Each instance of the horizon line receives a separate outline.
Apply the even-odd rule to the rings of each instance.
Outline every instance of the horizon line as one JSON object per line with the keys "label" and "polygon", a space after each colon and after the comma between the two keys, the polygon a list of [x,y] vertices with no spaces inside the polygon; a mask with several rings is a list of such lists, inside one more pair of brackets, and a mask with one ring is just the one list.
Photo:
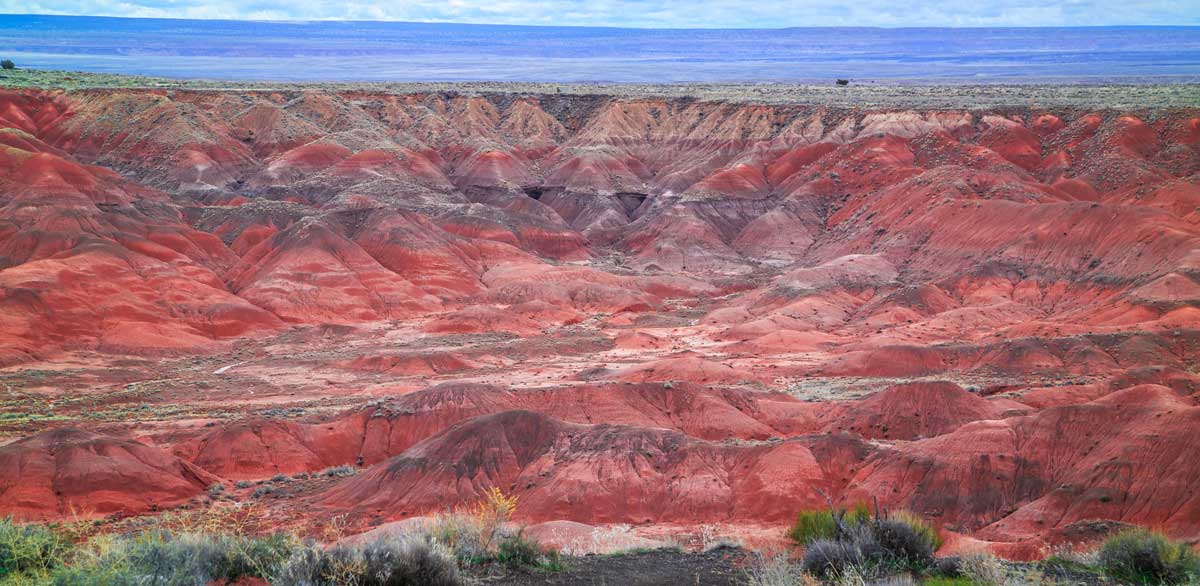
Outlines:
{"label": "horizon line", "polygon": [[499,23],[429,20],[386,20],[352,19],[332,17],[293,19],[220,18],[209,18],[154,16],[128,16],[52,13],[0,13],[0,17],[88,18],[121,20],[218,22],[276,24],[358,23],[476,26],[549,29],[563,28],[650,31],[778,31],[816,29],[837,30],[913,30],[932,29],[955,30],[1022,29],[1106,29],[1121,28],[1200,29],[1200,24],[1117,24],[1095,25],[1004,25],[976,26],[970,25],[952,26],[948,25],[862,26],[828,25],[800,25],[777,27],[667,27],[564,24],[560,25]]}

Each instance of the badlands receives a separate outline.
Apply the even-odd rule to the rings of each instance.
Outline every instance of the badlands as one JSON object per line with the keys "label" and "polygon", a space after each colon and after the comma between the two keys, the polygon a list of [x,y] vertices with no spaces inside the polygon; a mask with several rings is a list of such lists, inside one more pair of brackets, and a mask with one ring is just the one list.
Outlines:
{"label": "badlands", "polygon": [[576,89],[382,88],[361,87],[0,89],[0,513],[29,521],[136,518],[210,505],[217,498],[258,504],[269,525],[298,530],[337,519],[352,534],[476,502],[492,487],[518,497],[521,523],[628,527],[642,539],[719,532],[750,541],[779,541],[799,510],[866,503],[913,511],[939,527],[946,551],[979,546],[1013,559],[1033,559],[1062,544],[1093,542],[1124,523],[1151,526],[1187,543],[1200,541],[1200,106],[1130,106],[1014,100],[980,109],[954,104],[904,105],[821,103],[796,90],[787,100],[589,93]]}

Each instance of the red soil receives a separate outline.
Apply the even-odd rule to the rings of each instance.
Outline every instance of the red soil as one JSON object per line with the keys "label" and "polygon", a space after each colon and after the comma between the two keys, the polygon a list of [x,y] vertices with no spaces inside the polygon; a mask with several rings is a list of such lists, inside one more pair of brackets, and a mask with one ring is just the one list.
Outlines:
{"label": "red soil", "polygon": [[131,514],[176,505],[195,496],[217,481],[216,477],[195,465],[172,456],[158,449],[135,442],[72,429],[58,429],[33,436],[0,448],[0,468],[6,472],[0,479],[0,508],[7,514],[30,520],[52,519],[77,515],[84,518],[116,512]]}
{"label": "red soil", "polygon": [[747,519],[782,522],[792,516],[794,508],[820,506],[819,489],[833,490],[839,483],[838,477],[857,465],[870,450],[863,443],[845,438],[797,439],[775,445],[751,446],[723,446],[692,439],[676,432],[618,426],[569,424],[527,411],[512,411],[476,418],[417,445],[404,453],[321,495],[320,505],[386,517],[403,517],[478,500],[487,486],[498,486],[521,496],[532,520],[578,518],[584,508],[589,519],[599,522],[660,521],[695,522]]}
{"label": "red soil", "polygon": [[[1188,540],[1200,538],[1200,471],[1188,452],[1189,436],[1200,417],[1200,410],[1191,398],[1181,397],[1163,386],[1143,385],[1116,392],[1089,403],[1049,408],[1033,415],[969,424],[941,437],[916,442],[878,459],[857,473],[853,488],[844,498],[850,501],[876,495],[888,506],[904,506],[990,540],[1005,542],[1040,537],[1053,539],[1054,533],[1080,521],[1106,519],[1153,526]],[[916,477],[923,479],[917,484],[905,480]]]}
{"label": "red soil", "polygon": [[[92,90],[66,93],[0,91],[0,381],[5,385],[0,434],[17,440],[0,448],[0,513],[30,518],[141,513],[186,502],[215,480],[251,480],[342,465],[366,466],[361,475],[271,504],[281,519],[349,514],[356,527],[443,510],[497,486],[520,495],[524,520],[590,523],[782,525],[801,507],[871,499],[912,509],[942,525],[959,549],[985,543],[1004,555],[1027,557],[1063,541],[1096,539],[1105,520],[1153,525],[1181,539],[1200,540],[1200,471],[1186,459],[1198,431],[1200,340],[1200,114],[1190,110],[1135,111],[1011,108],[985,112],[848,109],[574,96]],[[141,438],[157,447],[59,426]]]}

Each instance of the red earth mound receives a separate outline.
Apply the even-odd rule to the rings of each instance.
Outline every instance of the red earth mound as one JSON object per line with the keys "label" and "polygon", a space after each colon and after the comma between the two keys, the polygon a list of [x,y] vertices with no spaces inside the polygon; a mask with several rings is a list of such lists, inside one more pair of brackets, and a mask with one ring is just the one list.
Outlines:
{"label": "red earth mound", "polygon": [[115,513],[132,514],[176,505],[198,495],[218,479],[211,474],[156,448],[135,442],[72,429],[61,429],[43,433],[0,447],[0,469],[6,472],[0,480],[0,510],[23,519],[37,520],[76,516],[87,518]]}
{"label": "red earth mound", "polygon": [[867,444],[846,438],[818,438],[755,446],[720,445],[696,440],[675,432],[618,426],[569,424],[527,411],[509,411],[473,419],[419,444],[322,494],[318,505],[386,518],[404,517],[478,500],[486,487],[497,486],[521,497],[522,516],[532,520],[565,519],[587,522],[620,522],[728,520],[784,521],[796,508],[821,504],[820,490],[836,491],[842,477],[871,451]]}
{"label": "red earth mound", "polygon": [[1108,519],[1157,527],[1181,539],[1196,540],[1200,523],[1200,501],[1196,499],[1200,474],[1188,451],[1200,412],[1193,400],[1157,385],[1142,385],[1115,392],[1093,402],[1049,408],[1029,416],[971,423],[945,435],[917,442],[880,455],[856,474],[846,501],[879,496],[881,504],[906,507],[955,528],[995,541],[1015,541],[1042,536],[1084,520]]}
{"label": "red earth mound", "polygon": [[998,418],[1004,407],[970,393],[954,383],[910,383],[891,387],[872,396],[845,410],[843,416],[831,424],[831,429],[844,433],[852,433],[864,438],[909,440],[935,436],[952,431],[971,421]]}
{"label": "red earth mound", "polygon": [[472,417],[517,409],[531,410],[563,420],[581,423],[607,422],[678,430],[696,438],[762,440],[791,434],[815,432],[824,426],[819,407],[803,403],[786,395],[730,390],[718,390],[683,384],[609,384],[518,390],[477,384],[447,383],[404,395],[366,408],[349,411],[328,422],[309,423],[275,420],[253,420],[220,427],[177,449],[177,454],[225,478],[264,478],[279,473],[313,472],[329,466],[359,463],[372,464],[405,452],[409,447]]}
{"label": "red earth mound", "polygon": [[893,386],[861,401],[808,403],[786,394],[710,387],[686,383],[609,383],[526,389],[508,389],[482,384],[445,383],[344,413],[326,422],[303,423],[279,420],[255,420],[225,425],[176,450],[179,455],[222,477],[260,479],[280,472],[290,474],[346,464],[372,464],[402,453],[417,443],[471,418],[513,410],[526,410],[567,422],[593,424],[605,423],[674,430],[698,439],[759,441],[822,433],[848,434],[868,439],[910,439],[947,433],[971,421],[1018,415],[1029,409],[1010,400],[984,400],[951,383],[915,383]]}

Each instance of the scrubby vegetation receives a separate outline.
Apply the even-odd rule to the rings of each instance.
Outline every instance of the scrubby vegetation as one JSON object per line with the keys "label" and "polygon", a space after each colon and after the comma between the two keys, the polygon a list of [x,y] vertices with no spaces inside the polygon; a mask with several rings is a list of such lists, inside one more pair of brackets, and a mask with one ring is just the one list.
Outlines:
{"label": "scrubby vegetation", "polygon": [[[245,582],[247,578],[274,586],[457,586],[472,582],[472,576],[564,570],[566,565],[556,551],[547,551],[511,523],[518,499],[492,489],[474,506],[438,516],[400,534],[387,534],[359,542],[341,541],[329,547],[283,533],[262,533],[237,506],[218,503],[203,513],[171,513],[105,535],[91,521],[58,525],[22,524],[0,518],[0,586],[210,586]],[[806,537],[802,555],[792,560],[787,554],[757,555],[743,577],[746,586],[865,586],[869,585],[998,586],[1012,583],[1049,584],[1061,580],[1138,585],[1195,583],[1200,577],[1200,557],[1188,546],[1144,529],[1129,529],[1110,538],[1097,550],[1085,554],[1061,551],[1035,564],[1003,563],[985,552],[933,558],[940,541],[934,527],[906,512],[876,513],[858,506],[850,511],[805,511],[788,535]],[[334,543],[344,536],[340,529],[323,540]],[[330,523],[342,528],[344,520],[336,518]]]}
{"label": "scrubby vegetation", "polygon": [[282,535],[254,537],[189,533],[176,535],[160,531],[150,531],[131,537],[98,537],[76,552],[70,564],[58,569],[52,575],[54,586],[116,586],[148,584],[158,586],[181,586],[204,585],[214,582],[230,583],[248,577],[268,579],[277,575],[297,543],[293,537]]}
{"label": "scrubby vegetation", "polygon": [[280,570],[298,542],[292,537],[283,535],[247,536],[230,534],[176,533],[160,529],[149,530],[130,535],[99,535],[79,544],[63,528],[38,525],[22,525],[4,519],[0,524],[0,585],[51,584],[58,586],[110,586],[137,585],[172,586],[205,585],[213,581],[233,581],[246,577],[270,578]]}
{"label": "scrubby vegetation", "polygon": [[531,570],[558,571],[564,568],[560,556],[555,552],[547,552],[537,543],[525,538],[522,531],[518,531],[515,535],[508,536],[499,541],[495,558],[499,562],[512,570]]}
{"label": "scrubby vegetation", "polygon": [[[217,503],[201,514],[165,513],[148,526],[123,533],[93,535],[58,526],[19,523],[0,519],[0,586],[207,586],[254,578],[279,586],[454,586],[465,582],[459,572],[466,568],[494,566],[509,571],[556,571],[564,568],[559,555],[526,538],[522,530],[511,527],[518,500],[495,489],[486,492],[479,504],[437,517],[423,527],[401,535],[385,536],[359,544],[340,544],[328,547],[287,534],[259,534],[248,513],[237,506]],[[342,538],[338,535],[325,535],[328,542]],[[209,491],[218,495],[224,490],[215,486]],[[343,520],[335,518],[331,524],[340,527]]]}
{"label": "scrubby vegetation", "polygon": [[[784,568],[777,559],[751,575],[751,582],[765,586],[819,582],[839,584],[914,584],[919,582],[949,585],[956,584],[983,586],[1003,583],[1003,570],[994,558],[982,555],[938,560],[933,555],[942,544],[937,530],[918,516],[907,511],[881,512],[858,504],[848,511],[833,509],[801,511],[787,535],[804,548],[803,556],[796,568]],[[770,579],[763,578],[786,576],[797,570],[803,570],[806,581]]]}
{"label": "scrubby vegetation", "polygon": [[1105,541],[1098,554],[1098,564],[1106,574],[1121,581],[1133,584],[1185,584],[1200,579],[1200,558],[1192,548],[1185,544],[1172,541],[1160,534],[1141,528],[1133,528],[1121,532]]}
{"label": "scrubby vegetation", "polygon": [[938,558],[933,555],[942,543],[935,528],[917,516],[904,511],[873,515],[867,507],[857,506],[849,511],[830,509],[801,511],[787,535],[804,548],[802,558],[796,564],[784,556],[760,557],[747,574],[748,586],[787,586],[825,584],[843,585],[918,584],[929,586],[1002,586],[1007,584],[1110,583],[1137,585],[1179,585],[1200,583],[1200,556],[1193,548],[1143,528],[1130,528],[1107,539],[1098,550],[1083,553],[1072,549],[1062,549],[1034,564],[1003,563],[989,553],[981,552]]}
{"label": "scrubby vegetation", "polygon": [[982,552],[974,552],[959,556],[944,557],[936,560],[933,570],[933,575],[926,578],[925,584],[938,584],[948,586],[959,584],[966,586],[1002,586],[1007,583],[1005,571],[999,560],[990,554]]}
{"label": "scrubby vegetation", "polygon": [[43,575],[55,568],[71,548],[70,542],[61,535],[43,526],[15,524],[11,519],[2,519],[0,523],[0,579]]}
{"label": "scrubby vegetation", "polygon": [[799,567],[789,561],[786,555],[782,554],[765,555],[760,554],[755,557],[754,562],[746,571],[746,586],[788,586],[805,584],[805,576]]}
{"label": "scrubby vegetation", "polygon": [[340,466],[327,468],[317,473],[320,476],[339,478],[343,478],[353,476],[358,473],[358,469],[349,465],[342,465]]}
{"label": "scrubby vegetation", "polygon": [[851,570],[870,576],[888,576],[900,571],[925,572],[933,567],[934,553],[941,543],[935,529],[917,516],[904,512],[874,515],[863,505],[848,511],[805,511],[800,513],[789,535],[806,548],[802,565],[807,572],[821,577],[840,576]]}
{"label": "scrubby vegetation", "polygon": [[340,545],[327,549],[314,545],[308,545],[296,551],[275,580],[276,584],[298,586],[456,586],[463,583],[453,556],[445,547],[423,536],[384,537],[361,546]]}
{"label": "scrubby vegetation", "polygon": [[[797,515],[797,519],[788,533],[789,537],[798,544],[803,545],[815,539],[831,539],[837,536],[837,522],[835,518],[836,512],[832,509],[821,509],[819,510],[804,510]],[[864,504],[859,504],[845,513],[842,521],[849,525],[857,525],[869,521],[871,517],[870,509]]]}
{"label": "scrubby vegetation", "polygon": [[463,568],[496,562],[512,570],[558,571],[564,566],[558,553],[546,550],[536,543],[525,538],[523,530],[519,529],[514,532],[509,528],[510,519],[517,509],[517,497],[507,495],[498,489],[494,488],[485,492],[480,502],[473,507],[437,517],[422,531],[435,541],[448,547]]}

